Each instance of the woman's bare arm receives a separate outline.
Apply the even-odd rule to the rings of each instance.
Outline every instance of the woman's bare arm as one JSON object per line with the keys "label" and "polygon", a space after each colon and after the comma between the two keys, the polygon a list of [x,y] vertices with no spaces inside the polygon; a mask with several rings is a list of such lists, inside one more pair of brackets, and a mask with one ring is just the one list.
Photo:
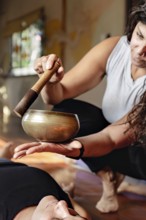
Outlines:
{"label": "woman's bare arm", "polygon": [[127,121],[127,115],[115,123],[111,124],[101,131],[97,133],[93,134],[83,137],[78,138],[78,140],[82,142],[85,148],[84,156],[92,157],[93,156],[100,156],[105,155],[113,150],[121,148],[126,147],[131,144],[134,140],[134,136],[131,129],[129,129],[129,124]]}
{"label": "woman's bare arm", "polygon": [[19,146],[15,148],[15,151],[14,158],[17,158],[25,156],[27,154],[31,154],[37,152],[52,152],[60,154],[71,157],[78,157],[80,152],[80,148],[81,148],[83,143],[85,150],[83,156],[86,157],[102,156],[116,149],[122,148],[127,146],[131,144],[134,140],[134,135],[132,135],[132,131],[127,129],[129,129],[129,124],[127,121],[127,116],[125,116],[125,117],[115,123],[110,125],[101,131],[97,133],[82,137],[79,137],[79,138],[67,143],[42,143],[36,142],[26,143]]}
{"label": "woman's bare arm", "polygon": [[[50,83],[50,80],[43,89],[41,93],[43,99],[45,103],[56,104],[64,100],[65,99],[73,98],[84,93],[93,88],[100,83],[103,78],[105,74],[107,60],[111,52],[117,43],[119,39],[119,37],[113,37],[103,41],[91,49],[73,68],[64,74],[63,71],[63,66],[61,71],[56,76],[52,76],[57,78],[55,83]],[[53,55],[48,55],[48,56],[37,59],[35,66],[35,70],[39,70],[38,65],[41,69],[41,71],[45,71],[47,66],[52,66],[54,62],[58,59],[56,55],[52,54]],[[55,80],[52,81],[55,82]]]}

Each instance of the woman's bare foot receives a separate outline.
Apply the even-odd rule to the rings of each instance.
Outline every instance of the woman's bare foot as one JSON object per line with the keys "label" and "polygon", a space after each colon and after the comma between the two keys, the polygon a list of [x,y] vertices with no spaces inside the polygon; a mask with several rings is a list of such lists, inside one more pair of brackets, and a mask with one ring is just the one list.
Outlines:
{"label": "woman's bare foot", "polygon": [[137,184],[126,182],[128,181],[123,181],[120,185],[117,190],[118,193],[127,192],[134,193],[138,195],[146,196],[146,184],[142,183],[144,184],[138,183]]}
{"label": "woman's bare foot", "polygon": [[2,158],[11,159],[13,155],[14,151],[14,146],[13,142],[9,142],[7,143],[3,146],[0,148],[0,158]]}
{"label": "woman's bare foot", "polygon": [[118,173],[114,173],[113,171],[109,169],[106,169],[99,172],[98,171],[98,175],[101,179],[103,186],[103,193],[100,200],[97,202],[96,207],[100,212],[105,213],[114,212],[118,210],[119,206],[117,196],[117,192],[116,194],[117,188],[121,182],[123,180],[124,176]]}

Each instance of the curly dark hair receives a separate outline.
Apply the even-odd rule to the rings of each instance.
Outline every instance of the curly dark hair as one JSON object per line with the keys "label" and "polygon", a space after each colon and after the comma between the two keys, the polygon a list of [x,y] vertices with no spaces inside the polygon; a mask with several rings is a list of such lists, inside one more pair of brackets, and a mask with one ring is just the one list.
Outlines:
{"label": "curly dark hair", "polygon": [[136,105],[135,105],[130,113],[129,112],[128,119],[128,123],[130,124],[130,128],[127,130],[132,129],[136,139],[136,142],[139,143],[143,144],[144,137],[146,137],[146,91],[141,95],[140,102]]}
{"label": "curly dark hair", "polygon": [[133,7],[131,12],[129,16],[128,22],[125,33],[127,36],[128,41],[130,42],[131,40],[132,35],[135,28],[138,22],[143,22],[141,23],[146,24],[146,1],[143,1],[143,4],[139,5]]}

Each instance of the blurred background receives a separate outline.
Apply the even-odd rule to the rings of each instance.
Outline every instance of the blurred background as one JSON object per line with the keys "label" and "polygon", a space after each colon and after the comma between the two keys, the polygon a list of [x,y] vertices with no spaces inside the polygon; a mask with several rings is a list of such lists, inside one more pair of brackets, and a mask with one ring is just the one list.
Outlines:
{"label": "blurred background", "polygon": [[[0,71],[0,114],[13,114],[13,109],[27,91],[34,83],[38,79],[33,69],[33,62],[38,57],[50,53],[56,53],[62,60],[66,71],[67,70],[77,63],[87,51],[102,40],[110,36],[117,35],[121,35],[124,33],[127,20],[128,13],[132,5],[140,2],[139,0],[135,1],[129,0],[49,0],[27,0],[23,1],[19,0],[1,0],[0,3]],[[105,80],[101,85],[89,92],[79,97],[78,98],[100,106],[105,84]],[[39,109],[49,108],[44,105],[40,97],[32,104]]]}

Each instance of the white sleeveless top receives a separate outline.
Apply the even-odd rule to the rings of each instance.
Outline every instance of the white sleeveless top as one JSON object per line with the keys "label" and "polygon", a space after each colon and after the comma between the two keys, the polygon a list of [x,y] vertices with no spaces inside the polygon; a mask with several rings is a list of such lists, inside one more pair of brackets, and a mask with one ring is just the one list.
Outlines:
{"label": "white sleeveless top", "polygon": [[146,90],[146,85],[144,85],[144,83],[146,79],[146,75],[141,77],[140,77],[134,81],[133,80],[131,76],[131,55],[130,46],[127,41],[127,37],[126,36],[122,36],[109,57],[107,63],[106,67],[107,81],[107,85],[103,99],[102,103],[102,107],[103,113],[106,119],[111,123],[115,122],[116,121],[121,118],[131,110],[132,108],[139,100],[140,95]]}

